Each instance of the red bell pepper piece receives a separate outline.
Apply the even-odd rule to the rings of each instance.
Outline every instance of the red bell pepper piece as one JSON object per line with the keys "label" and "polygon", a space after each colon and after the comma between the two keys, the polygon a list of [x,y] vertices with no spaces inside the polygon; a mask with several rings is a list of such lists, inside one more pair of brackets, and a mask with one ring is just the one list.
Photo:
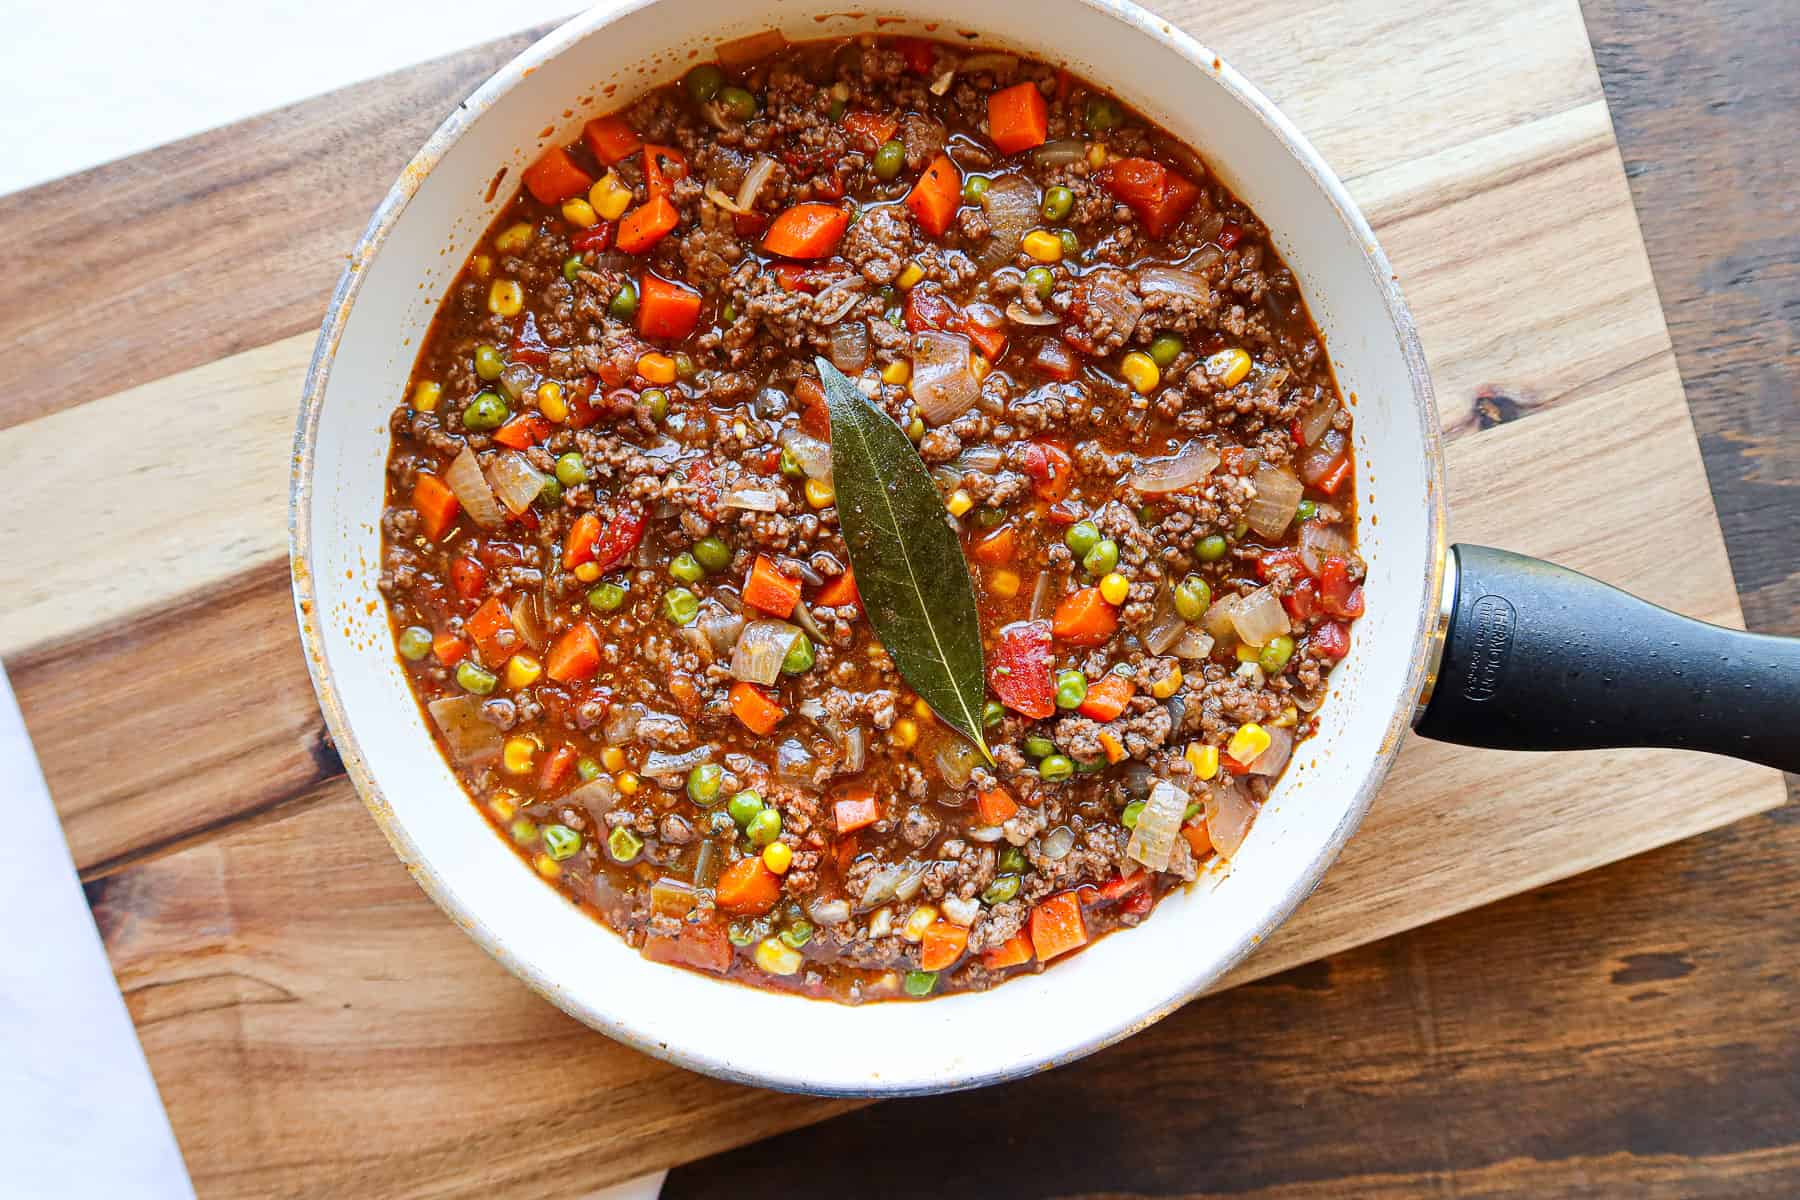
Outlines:
{"label": "red bell pepper piece", "polygon": [[1054,689],[1051,676],[1052,658],[1050,621],[1043,619],[1009,623],[1001,629],[990,672],[990,685],[1005,706],[1029,718],[1042,719],[1055,713]]}

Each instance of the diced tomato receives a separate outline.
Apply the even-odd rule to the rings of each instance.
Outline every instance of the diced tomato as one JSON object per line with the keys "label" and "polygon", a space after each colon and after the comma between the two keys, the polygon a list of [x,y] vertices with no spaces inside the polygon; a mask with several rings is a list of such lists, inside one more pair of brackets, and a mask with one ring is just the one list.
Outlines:
{"label": "diced tomato", "polygon": [[907,70],[914,75],[924,76],[930,72],[936,59],[932,43],[927,39],[911,37],[902,37],[895,40],[894,48],[901,54]]}
{"label": "diced tomato", "polygon": [[1318,606],[1324,612],[1336,617],[1354,618],[1362,615],[1364,605],[1361,585],[1352,584],[1348,574],[1348,562],[1340,556],[1332,555],[1322,560],[1318,578]]}
{"label": "diced tomato", "polygon": [[508,360],[542,368],[547,364],[551,348],[545,341],[537,326],[535,314],[528,308],[522,316],[506,355]]}
{"label": "diced tomato", "polygon": [[557,790],[577,764],[579,754],[575,747],[565,743],[546,756],[539,769],[537,780],[539,791],[547,793]]}
{"label": "diced tomato", "polygon": [[769,220],[766,214],[758,212],[732,214],[734,232],[738,237],[748,239],[760,236],[768,228]]}
{"label": "diced tomato", "polygon": [[852,833],[876,823],[883,818],[880,805],[872,789],[863,785],[853,785],[842,792],[834,802],[833,809],[835,824],[840,835]]}
{"label": "diced tomato", "polygon": [[1121,715],[1136,690],[1131,679],[1121,674],[1109,674],[1089,687],[1085,696],[1078,709],[1081,714],[1099,722],[1111,722]]}
{"label": "diced tomato", "polygon": [[1258,560],[1255,570],[1260,581],[1269,582],[1285,570],[1293,573],[1306,574],[1303,562],[1297,549],[1289,547],[1284,547],[1264,552]]}
{"label": "diced tomato", "polygon": [[1347,655],[1349,648],[1349,632],[1346,624],[1335,621],[1328,621],[1315,628],[1308,639],[1310,645],[1322,655],[1333,660],[1340,660]]}
{"label": "diced tomato", "polygon": [[1082,509],[1072,501],[1064,500],[1050,506],[1046,511],[1046,517],[1053,524],[1064,526],[1072,525],[1079,522],[1082,517]]}
{"label": "diced tomato", "polygon": [[794,397],[801,405],[800,423],[803,431],[814,437],[829,441],[831,434],[829,410],[822,385],[816,377],[808,375],[798,380],[794,386]]}
{"label": "diced tomato", "polygon": [[927,329],[953,330],[959,322],[960,315],[955,305],[934,287],[916,286],[907,293],[902,317],[909,332],[920,332]]}
{"label": "diced tomato", "polygon": [[871,148],[878,147],[893,137],[898,128],[898,120],[891,115],[860,111],[845,113],[841,124],[846,133],[853,137],[862,139]]}
{"label": "diced tomato", "polygon": [[1045,337],[1038,340],[1028,365],[1046,377],[1059,382],[1070,382],[1078,377],[1083,366],[1077,352],[1061,337]]}
{"label": "diced tomato", "polygon": [[1154,905],[1155,899],[1153,893],[1148,890],[1142,890],[1131,895],[1118,907],[1122,914],[1141,916],[1150,912]]}
{"label": "diced tomato", "polygon": [[505,661],[519,642],[508,612],[497,595],[486,600],[465,623],[465,631],[479,649],[485,665],[494,667]]}
{"label": "diced tomato", "polygon": [[998,362],[1004,355],[1007,345],[1007,336],[1002,328],[981,323],[969,314],[965,314],[959,328],[990,363]]}
{"label": "diced tomato", "polygon": [[1051,677],[1052,657],[1052,639],[1051,624],[1047,619],[1011,622],[1000,630],[990,670],[990,685],[1005,706],[1031,719],[1047,718],[1055,713],[1054,690]]}
{"label": "diced tomato", "polygon": [[1297,583],[1292,592],[1282,597],[1284,607],[1293,621],[1300,624],[1306,621],[1313,615],[1316,604],[1316,583],[1310,578],[1304,578]]}
{"label": "diced tomato", "polygon": [[617,229],[614,222],[602,220],[571,238],[570,247],[577,253],[606,251],[611,245]]}
{"label": "diced tomato", "polygon": [[595,544],[593,552],[593,560],[602,572],[610,570],[631,555],[641,542],[647,522],[645,514],[635,509],[626,509],[614,515]]}
{"label": "diced tomato", "polygon": [[1032,479],[1034,494],[1040,499],[1054,503],[1062,499],[1068,492],[1072,484],[1074,475],[1072,460],[1067,452],[1052,442],[1029,442],[1024,449],[1022,467],[1025,474]]}
{"label": "diced tomato", "polygon": [[1353,460],[1347,452],[1320,478],[1316,486],[1326,494],[1335,496],[1352,474],[1353,468]]}
{"label": "diced tomato", "polygon": [[523,172],[522,180],[525,186],[540,204],[555,205],[566,199],[585,194],[594,181],[573,159],[563,146],[555,146],[550,148]]}
{"label": "diced tomato", "polygon": [[1109,640],[1117,629],[1118,610],[1107,602],[1096,585],[1080,589],[1066,597],[1058,605],[1051,625],[1056,639],[1078,646],[1098,646]]}
{"label": "diced tomato", "polygon": [[1128,157],[1110,164],[1098,173],[1101,182],[1114,197],[1129,206],[1152,237],[1161,237],[1176,225],[1197,200],[1200,190],[1183,176],[1152,160]]}
{"label": "diced tomato", "polygon": [[462,660],[468,654],[468,645],[467,641],[446,631],[441,631],[433,636],[432,651],[435,658],[444,666],[453,666]]}
{"label": "diced tomato", "polygon": [[1084,945],[1088,938],[1078,898],[1073,892],[1066,891],[1046,898],[1034,907],[1029,918],[1029,932],[1038,960],[1046,961]]}
{"label": "diced tomato", "polygon": [[831,608],[856,607],[860,609],[861,601],[851,569],[847,566],[840,575],[825,582],[814,595],[813,605]]}
{"label": "diced tomato", "polygon": [[1140,868],[1127,875],[1119,875],[1099,886],[1099,893],[1102,900],[1117,900],[1147,887],[1149,880],[1149,872]]}
{"label": "diced tomato", "polygon": [[494,442],[515,450],[528,449],[549,435],[554,427],[547,419],[534,413],[524,413],[514,417],[491,435]]}
{"label": "diced tomato", "polygon": [[620,115],[613,114],[587,122],[583,131],[583,139],[599,161],[610,166],[637,152],[643,144],[640,137]]}
{"label": "diced tomato", "polygon": [[450,576],[453,588],[463,599],[472,599],[480,595],[487,578],[487,569],[478,561],[467,556],[458,556],[450,563]]}
{"label": "diced tomato", "polygon": [[575,682],[592,677],[598,670],[601,658],[599,640],[595,631],[587,622],[580,622],[565,632],[554,644],[546,657],[545,672],[556,682]]}
{"label": "diced tomato", "polygon": [[702,300],[699,292],[683,284],[672,282],[646,270],[640,277],[637,328],[641,337],[672,341],[680,341],[692,333],[698,321]]}
{"label": "diced tomato", "polygon": [[1234,222],[1227,222],[1223,224],[1215,240],[1217,245],[1224,250],[1231,250],[1243,236],[1243,229]]}
{"label": "diced tomato", "polygon": [[990,139],[1003,154],[1012,154],[1041,145],[1046,141],[1048,128],[1047,103],[1035,82],[1023,82],[991,94],[988,103]]}
{"label": "diced tomato", "polygon": [[643,957],[657,962],[683,965],[722,974],[729,970],[733,957],[733,949],[721,922],[714,919],[696,922],[682,922],[675,936],[652,934],[646,936],[641,951]]}

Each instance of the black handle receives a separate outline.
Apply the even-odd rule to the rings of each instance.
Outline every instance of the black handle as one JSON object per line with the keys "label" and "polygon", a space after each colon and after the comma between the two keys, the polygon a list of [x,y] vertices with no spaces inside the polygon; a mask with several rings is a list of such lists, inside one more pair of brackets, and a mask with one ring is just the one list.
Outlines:
{"label": "black handle", "polygon": [[1499,749],[1546,750],[1657,746],[1709,751],[1800,773],[1800,641],[1727,629],[1672,613],[1579,573],[1531,558],[1481,546],[1456,545],[1456,590],[1435,688],[1415,727],[1432,739]]}

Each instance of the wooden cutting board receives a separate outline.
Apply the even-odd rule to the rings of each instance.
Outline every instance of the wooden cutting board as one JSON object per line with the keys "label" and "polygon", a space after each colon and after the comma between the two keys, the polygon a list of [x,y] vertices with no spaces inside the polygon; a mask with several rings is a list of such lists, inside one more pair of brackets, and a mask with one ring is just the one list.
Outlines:
{"label": "wooden cutting board", "polygon": [[[283,552],[291,429],[312,333],[347,250],[390,179],[445,113],[531,37],[522,35],[0,200],[0,253],[13,268],[15,303],[0,309],[0,531],[0,641],[99,922],[196,1183],[206,1195],[427,1196],[570,1193],[828,1116],[843,1105],[732,1087],[665,1066],[594,1035],[531,995],[477,950],[418,891],[366,817],[324,737],[294,632]],[[1443,406],[1454,536],[1551,557],[1692,615],[1738,625],[1737,598],[1579,11],[1574,3],[1311,3],[1227,13],[1185,0],[1156,6],[1256,80],[1334,162],[1377,228],[1414,305]],[[1772,807],[1784,798],[1775,773],[1722,760],[1651,752],[1542,756],[1465,751],[1411,741],[1367,822],[1313,898],[1230,982],[1266,974]],[[1140,1034],[1181,1050],[1173,1025]]]}

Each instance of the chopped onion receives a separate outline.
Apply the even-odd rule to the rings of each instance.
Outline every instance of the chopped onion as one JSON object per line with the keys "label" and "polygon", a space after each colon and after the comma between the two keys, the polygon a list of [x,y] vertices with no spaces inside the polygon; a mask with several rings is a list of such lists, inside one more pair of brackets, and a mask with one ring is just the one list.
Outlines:
{"label": "chopped onion", "polygon": [[1338,407],[1335,395],[1328,393],[1304,412],[1301,418],[1300,429],[1302,442],[1308,446],[1315,445],[1330,427]]}
{"label": "chopped onion", "polygon": [[1286,612],[1279,599],[1273,586],[1269,585],[1258,589],[1241,599],[1231,613],[1231,622],[1241,640],[1252,646],[1261,647],[1274,637],[1288,632],[1290,628]]}
{"label": "chopped onion", "polygon": [[796,427],[782,429],[778,439],[783,448],[789,451],[808,478],[824,481],[830,480],[832,471],[831,447],[829,443],[810,436]]}
{"label": "chopped onion", "polygon": [[972,924],[981,911],[980,902],[972,897],[946,896],[939,906],[945,919],[952,923],[966,927]]}
{"label": "chopped onion", "polygon": [[886,864],[871,874],[865,882],[859,905],[864,910],[884,903],[894,898],[895,889],[913,864],[908,862]]}
{"label": "chopped onion", "polygon": [[769,513],[779,511],[783,493],[767,489],[743,487],[734,489],[724,494],[720,501],[721,507],[750,511]]}
{"label": "chopped onion", "polygon": [[1085,158],[1088,144],[1081,138],[1065,138],[1048,142],[1031,151],[1031,158],[1034,166],[1038,168],[1052,168],[1072,164]]}
{"label": "chopped onion", "polygon": [[679,628],[676,632],[676,636],[689,645],[699,658],[702,666],[710,666],[717,656],[710,639],[698,623]]}
{"label": "chopped onion", "polygon": [[805,560],[784,555],[777,558],[777,566],[783,574],[799,576],[806,584],[816,587],[825,585],[826,579]]}
{"label": "chopped onion", "polygon": [[1180,269],[1185,272],[1195,274],[1203,274],[1223,259],[1223,252],[1215,245],[1209,244],[1203,246],[1184,261]]}
{"label": "chopped onion", "polygon": [[579,806],[597,818],[609,811],[617,802],[619,794],[612,776],[600,775],[576,788],[563,797],[558,803]]}
{"label": "chopped onion", "polygon": [[1284,467],[1274,467],[1265,463],[1259,467],[1253,479],[1256,495],[1245,510],[1245,518],[1252,529],[1264,537],[1275,538],[1283,533],[1293,518],[1304,490],[1300,480]]}
{"label": "chopped onion", "polygon": [[869,938],[885,937],[892,932],[892,923],[893,915],[891,909],[882,908],[872,914],[868,923],[867,930]]}
{"label": "chopped onion", "polygon": [[1039,572],[1034,588],[1029,613],[1029,619],[1036,620],[1047,617],[1051,612],[1053,601],[1053,586],[1052,573],[1048,571]]}
{"label": "chopped onion", "polygon": [[966,835],[972,840],[982,843],[992,843],[1001,840],[1004,836],[1004,829],[1000,826],[976,826],[966,830]]}
{"label": "chopped onion", "polygon": [[797,625],[817,644],[826,644],[829,640],[813,619],[809,609],[803,601],[796,604],[790,615],[791,620]]}
{"label": "chopped onion", "polygon": [[1210,838],[1216,851],[1226,860],[1233,858],[1243,843],[1256,814],[1254,809],[1234,779],[1215,783],[1202,799]]}
{"label": "chopped onion", "polygon": [[1001,52],[982,52],[970,56],[962,60],[958,67],[959,71],[966,74],[987,71],[999,73],[1015,70],[1020,65],[1017,55]]}
{"label": "chopped onion", "polygon": [[785,48],[788,42],[779,30],[771,29],[720,43],[716,47],[716,55],[720,63],[727,67],[742,66],[771,55]]}
{"label": "chopped onion", "polygon": [[1149,626],[1140,637],[1151,654],[1162,655],[1188,631],[1188,625],[1175,609],[1171,591],[1165,587],[1159,587],[1156,608]]}
{"label": "chopped onion", "polygon": [[952,735],[943,741],[934,754],[934,761],[944,782],[952,789],[959,790],[967,785],[973,770],[981,760],[980,754],[974,745],[959,736]]}
{"label": "chopped onion", "polygon": [[1074,846],[1075,836],[1073,829],[1066,825],[1060,825],[1044,837],[1040,845],[1040,852],[1044,858],[1054,861],[1059,861],[1067,856]]}
{"label": "chopped onion", "polygon": [[528,510],[542,492],[546,477],[535,469],[522,455],[509,451],[495,456],[488,466],[487,477],[495,494],[505,505],[515,515]]}
{"label": "chopped onion", "polygon": [[1203,306],[1210,300],[1211,289],[1205,277],[1191,270],[1159,266],[1148,266],[1139,271],[1137,279],[1139,291],[1146,296],[1165,296],[1187,298]]}
{"label": "chopped onion", "polygon": [[1166,781],[1157,781],[1141,810],[1126,849],[1126,856],[1154,871],[1163,871],[1167,869],[1189,800],[1187,794]]}
{"label": "chopped onion", "polygon": [[955,78],[957,70],[954,66],[939,75],[928,88],[932,95],[941,97],[947,93]]}
{"label": "chopped onion", "polygon": [[533,649],[540,649],[548,637],[538,618],[536,602],[531,594],[521,594],[512,606],[510,617],[514,628],[525,642]]}
{"label": "chopped onion", "polygon": [[1202,660],[1209,657],[1215,640],[1212,636],[1199,629],[1189,627],[1174,645],[1174,654],[1185,660]]}
{"label": "chopped onion", "polygon": [[863,320],[839,322],[831,328],[830,358],[834,366],[847,374],[857,374],[868,364],[870,355],[869,332]]}
{"label": "chopped onion", "polygon": [[861,726],[852,726],[844,734],[842,747],[843,753],[839,766],[844,772],[853,774],[862,771],[866,762],[866,745],[867,735]]}
{"label": "chopped onion", "polygon": [[1272,777],[1278,775],[1288,762],[1294,746],[1294,738],[1290,728],[1277,726],[1265,726],[1271,740],[1269,745],[1249,766],[1248,775]]}
{"label": "chopped onion", "polygon": [[712,654],[716,657],[731,651],[745,629],[745,619],[741,612],[733,611],[714,600],[708,599],[695,625],[706,635]]}
{"label": "chopped onion", "polygon": [[1085,278],[1085,299],[1090,312],[1098,314],[1128,341],[1144,308],[1144,302],[1132,287],[1130,277],[1122,270],[1115,268],[1096,270]]}
{"label": "chopped onion", "polygon": [[708,183],[703,190],[706,198],[718,207],[728,212],[740,215],[747,213],[751,210],[741,205],[733,198],[727,196],[712,183]]}
{"label": "chopped onion", "polygon": [[965,336],[927,329],[915,334],[912,340],[912,394],[922,418],[934,425],[953,420],[975,405],[980,396],[980,386],[972,371],[970,340]]}
{"label": "chopped onion", "polygon": [[1040,221],[1040,196],[1037,186],[1022,176],[1015,174],[1006,174],[995,178],[980,200],[989,223],[990,235],[976,256],[977,269],[984,273],[1006,264],[1017,254],[1024,234]]}
{"label": "chopped onion", "polygon": [[1322,568],[1325,559],[1331,557],[1347,558],[1351,552],[1351,542],[1349,536],[1340,526],[1330,525],[1317,521],[1309,521],[1302,524],[1299,539],[1299,554],[1301,562],[1308,572],[1316,576]]}
{"label": "chopped onion", "polygon": [[734,679],[765,686],[773,684],[779,679],[783,662],[791,649],[803,635],[801,630],[784,620],[756,620],[744,627],[733,651],[730,668]]}
{"label": "chopped onion", "polygon": [[1179,491],[1205,480],[1219,464],[1220,456],[1210,443],[1189,442],[1177,455],[1142,461],[1124,483],[1144,494],[1159,494]]}
{"label": "chopped onion", "polygon": [[537,373],[530,365],[521,362],[507,365],[503,370],[499,380],[502,389],[511,401],[517,401],[528,392],[534,390],[538,380]]}
{"label": "chopped onion", "polygon": [[912,864],[910,868],[895,886],[894,893],[895,900],[910,901],[916,896],[922,888],[927,872],[924,864]]}
{"label": "chopped onion", "polygon": [[758,156],[745,176],[735,198],[735,202],[741,211],[748,212],[753,210],[761,190],[773,173],[777,163],[771,156],[764,154]]}
{"label": "chopped onion", "polygon": [[815,323],[822,326],[830,326],[840,321],[862,298],[862,284],[860,279],[851,279],[824,289],[814,299]]}
{"label": "chopped onion", "polygon": [[640,774],[659,779],[674,776],[685,775],[695,767],[712,762],[717,748],[710,744],[704,744],[679,753],[671,753],[660,750],[651,750],[644,758]]}
{"label": "chopped onion", "polygon": [[473,695],[461,695],[434,700],[427,706],[431,716],[440,729],[451,758],[460,764],[475,764],[493,760],[500,755],[503,739],[500,730],[482,717],[483,699]]}
{"label": "chopped onion", "polygon": [[1208,169],[1203,159],[1191,148],[1177,138],[1166,136],[1159,136],[1154,139],[1155,146],[1182,167],[1187,181],[1198,184],[1207,177]]}
{"label": "chopped onion", "polygon": [[778,745],[776,759],[777,775],[785,781],[798,783],[810,783],[816,764],[814,757],[798,739],[790,737]]}
{"label": "chopped onion", "polygon": [[1202,626],[1215,638],[1235,635],[1235,629],[1232,618],[1242,600],[1236,596],[1223,596],[1215,599],[1201,619]]}
{"label": "chopped onion", "polygon": [[1004,464],[1004,453],[998,445],[986,443],[966,449],[956,459],[956,467],[963,472],[976,472],[990,475],[999,471]]}
{"label": "chopped onion", "polygon": [[808,906],[808,915],[815,924],[829,926],[843,923],[849,920],[852,914],[849,902],[841,897],[827,900],[817,899]]}
{"label": "chopped onion", "polygon": [[644,705],[640,703],[616,706],[610,714],[602,732],[603,740],[610,745],[622,745],[634,738],[639,724],[646,710]]}
{"label": "chopped onion", "polygon": [[1021,325],[1041,327],[1055,325],[1061,319],[1054,313],[1047,310],[1034,313],[1027,310],[1017,300],[1006,305],[1005,314],[1009,320]]}
{"label": "chopped onion", "polygon": [[1318,486],[1335,469],[1340,458],[1349,452],[1348,440],[1343,432],[1332,427],[1322,434],[1318,442],[1307,450],[1296,465],[1298,475],[1307,485]]}
{"label": "chopped onion", "polygon": [[465,445],[445,472],[444,479],[457,498],[463,509],[481,528],[490,530],[497,527],[505,518],[504,512],[494,495],[473,451]]}

